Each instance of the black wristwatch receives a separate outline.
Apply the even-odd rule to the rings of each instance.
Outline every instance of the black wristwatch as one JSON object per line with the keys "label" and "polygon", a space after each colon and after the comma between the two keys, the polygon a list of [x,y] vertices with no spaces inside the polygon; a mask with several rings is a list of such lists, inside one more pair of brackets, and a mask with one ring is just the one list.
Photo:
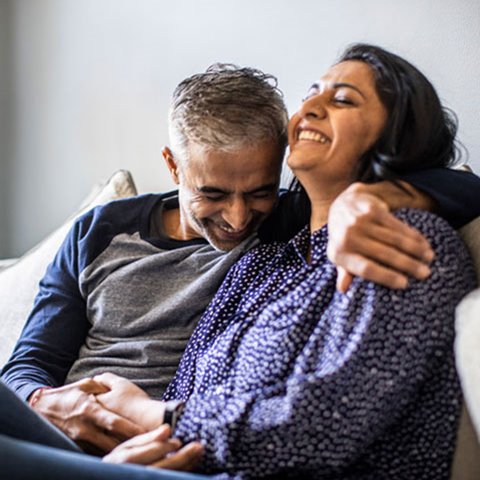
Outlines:
{"label": "black wristwatch", "polygon": [[178,420],[184,408],[185,404],[182,400],[170,400],[172,401],[165,402],[164,421],[163,423],[170,425],[172,430],[173,431]]}

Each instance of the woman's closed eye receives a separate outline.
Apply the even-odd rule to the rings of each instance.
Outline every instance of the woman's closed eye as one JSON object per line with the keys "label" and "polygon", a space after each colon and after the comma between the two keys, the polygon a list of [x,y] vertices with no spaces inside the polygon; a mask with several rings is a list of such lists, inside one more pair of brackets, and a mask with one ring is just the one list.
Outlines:
{"label": "woman's closed eye", "polygon": [[355,103],[351,98],[344,96],[337,95],[333,97],[333,103],[343,105],[355,105]]}

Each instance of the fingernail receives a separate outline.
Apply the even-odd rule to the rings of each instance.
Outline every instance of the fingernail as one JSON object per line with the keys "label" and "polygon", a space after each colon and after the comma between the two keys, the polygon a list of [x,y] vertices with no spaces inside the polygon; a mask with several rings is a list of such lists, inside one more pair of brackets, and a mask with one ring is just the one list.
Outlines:
{"label": "fingernail", "polygon": [[182,446],[182,442],[178,439],[171,439],[171,441],[174,445],[175,446],[178,448],[180,448]]}
{"label": "fingernail", "polygon": [[195,453],[199,454],[203,452],[203,445],[199,443],[195,443],[192,445],[192,449],[194,452]]}
{"label": "fingernail", "polygon": [[434,257],[434,253],[433,250],[430,249],[426,251],[424,255],[424,258],[427,262],[431,262],[432,261]]}
{"label": "fingernail", "polygon": [[428,277],[430,275],[431,271],[431,270],[428,266],[424,265],[423,265],[419,267],[417,271],[417,274],[420,279],[424,279]]}
{"label": "fingernail", "polygon": [[171,427],[167,424],[161,424],[157,429],[157,430],[159,434],[163,434],[167,432],[170,428]]}
{"label": "fingernail", "polygon": [[402,289],[406,289],[408,286],[408,279],[406,278],[402,278],[397,281],[397,287],[395,288]]}

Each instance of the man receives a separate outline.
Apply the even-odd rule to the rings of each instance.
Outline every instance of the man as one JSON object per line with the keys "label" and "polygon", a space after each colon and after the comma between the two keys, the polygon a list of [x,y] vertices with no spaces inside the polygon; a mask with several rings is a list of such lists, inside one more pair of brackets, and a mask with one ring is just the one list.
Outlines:
{"label": "man", "polygon": [[[108,371],[132,380],[154,398],[159,398],[175,372],[186,344],[198,320],[230,266],[248,249],[258,242],[291,236],[307,219],[298,214],[295,195],[276,196],[286,140],[287,115],[281,95],[271,77],[253,69],[240,69],[230,66],[216,66],[183,81],[175,90],[169,121],[171,146],[162,152],[178,191],[161,195],[147,195],[111,203],[93,210],[76,222],[41,283],[39,295],[12,356],[2,371],[4,381],[35,409],[83,447],[107,453],[123,440],[139,433],[138,426],[102,407],[95,396],[106,392],[106,387],[90,377]],[[426,277],[432,253],[427,243],[419,234],[390,215],[389,210],[401,206],[434,208],[435,202],[406,183],[403,191],[391,183],[355,185],[338,198],[328,223],[333,242],[329,247],[330,256],[341,267],[338,287],[345,291],[349,281],[348,272],[398,288],[406,287],[407,276]],[[469,205],[468,184],[480,184],[476,177],[454,172],[420,172],[406,181],[432,194],[440,211],[447,211],[451,220],[460,210],[452,199],[462,192],[465,205]],[[436,195],[430,184],[435,175],[443,179],[457,177],[460,182],[443,181]],[[469,210],[466,221],[479,213]],[[278,202],[274,215],[265,221]]]}

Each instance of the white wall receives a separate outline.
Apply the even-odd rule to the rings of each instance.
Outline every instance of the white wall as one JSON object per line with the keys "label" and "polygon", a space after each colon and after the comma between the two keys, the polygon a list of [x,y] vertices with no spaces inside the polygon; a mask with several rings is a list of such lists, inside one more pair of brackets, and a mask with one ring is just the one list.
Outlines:
{"label": "white wall", "polygon": [[10,110],[9,106],[10,90],[10,73],[9,62],[10,54],[9,36],[10,5],[6,2],[0,2],[0,258],[8,256],[9,252],[9,206],[8,202],[9,198],[9,166],[10,154],[9,156],[8,130],[10,126]]}
{"label": "white wall", "polygon": [[161,191],[171,186],[159,152],[167,141],[166,116],[171,91],[182,78],[203,69],[216,60],[258,67],[277,76],[291,112],[295,109],[309,84],[321,74],[347,44],[356,41],[373,42],[395,51],[419,66],[434,83],[445,103],[456,111],[460,120],[460,138],[469,150],[473,169],[480,173],[480,124],[478,116],[480,89],[480,2],[476,0],[296,0],[178,0],[169,2],[157,0],[12,0],[13,74],[14,78],[11,170],[8,181],[13,188],[10,197],[14,218],[9,227],[12,245],[10,254],[20,254],[39,240],[73,211],[94,182],[105,179],[117,168],[131,169],[140,191]]}

